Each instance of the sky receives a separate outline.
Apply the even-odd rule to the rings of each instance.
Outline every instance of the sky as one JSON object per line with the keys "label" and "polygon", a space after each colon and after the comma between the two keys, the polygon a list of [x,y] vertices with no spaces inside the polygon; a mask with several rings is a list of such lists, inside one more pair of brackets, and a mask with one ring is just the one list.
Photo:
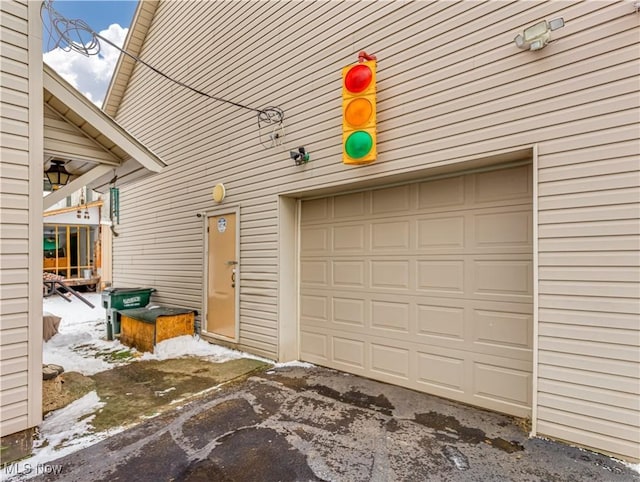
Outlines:
{"label": "sky", "polygon": [[[48,31],[48,24],[43,25],[43,57],[44,61],[81,92],[100,107],[120,53],[118,50],[102,42],[100,54],[87,57],[77,52],[71,52],[55,47],[56,39],[51,37]],[[119,46],[123,45],[138,2],[134,0],[102,1],[93,0],[53,0],[53,8],[69,20],[81,19],[86,22],[92,29]]]}

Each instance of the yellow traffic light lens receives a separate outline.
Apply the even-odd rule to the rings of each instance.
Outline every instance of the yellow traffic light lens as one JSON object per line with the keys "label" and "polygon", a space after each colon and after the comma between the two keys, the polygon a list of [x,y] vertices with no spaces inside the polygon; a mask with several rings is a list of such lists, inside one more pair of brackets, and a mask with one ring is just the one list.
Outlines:
{"label": "yellow traffic light lens", "polygon": [[345,151],[350,158],[357,159],[366,156],[371,150],[373,146],[373,138],[367,131],[354,131],[347,139],[344,146]]}
{"label": "yellow traffic light lens", "polygon": [[370,101],[366,98],[356,98],[347,104],[344,113],[344,118],[348,124],[354,127],[358,127],[367,123],[371,118],[373,111],[373,107]]}

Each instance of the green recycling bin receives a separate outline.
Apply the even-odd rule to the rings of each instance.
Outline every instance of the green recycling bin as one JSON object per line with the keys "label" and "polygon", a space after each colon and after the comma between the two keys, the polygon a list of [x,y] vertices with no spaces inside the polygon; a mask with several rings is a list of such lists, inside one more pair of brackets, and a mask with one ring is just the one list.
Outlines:
{"label": "green recycling bin", "polygon": [[123,288],[111,287],[103,291],[101,297],[103,306],[106,310],[106,323],[107,339],[111,340],[120,333],[120,315],[117,310],[142,308],[148,305],[150,300],[151,294],[156,291],[154,288]]}

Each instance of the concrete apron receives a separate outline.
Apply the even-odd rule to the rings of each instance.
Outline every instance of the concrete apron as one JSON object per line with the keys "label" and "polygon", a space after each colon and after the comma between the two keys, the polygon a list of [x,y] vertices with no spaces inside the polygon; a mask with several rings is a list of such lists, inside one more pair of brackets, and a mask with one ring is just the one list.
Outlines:
{"label": "concrete apron", "polygon": [[363,481],[574,481],[589,480],[618,481],[640,480],[640,475],[610,458],[542,439],[529,439],[519,420],[397,387],[326,369],[290,367],[266,371],[226,386],[201,398],[78,452],[49,463],[63,465],[58,480],[73,481],[131,480],[140,481]]}

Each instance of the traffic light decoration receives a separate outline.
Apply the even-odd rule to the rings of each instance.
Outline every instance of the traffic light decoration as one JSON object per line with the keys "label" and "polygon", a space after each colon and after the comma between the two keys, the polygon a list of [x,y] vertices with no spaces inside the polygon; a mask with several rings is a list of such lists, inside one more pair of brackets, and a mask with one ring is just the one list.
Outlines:
{"label": "traffic light decoration", "polygon": [[342,69],[342,100],[343,122],[343,163],[351,165],[367,164],[376,160],[377,151],[376,126],[376,62],[374,56],[365,55],[366,61],[360,56],[360,62],[354,65],[347,66]]}

